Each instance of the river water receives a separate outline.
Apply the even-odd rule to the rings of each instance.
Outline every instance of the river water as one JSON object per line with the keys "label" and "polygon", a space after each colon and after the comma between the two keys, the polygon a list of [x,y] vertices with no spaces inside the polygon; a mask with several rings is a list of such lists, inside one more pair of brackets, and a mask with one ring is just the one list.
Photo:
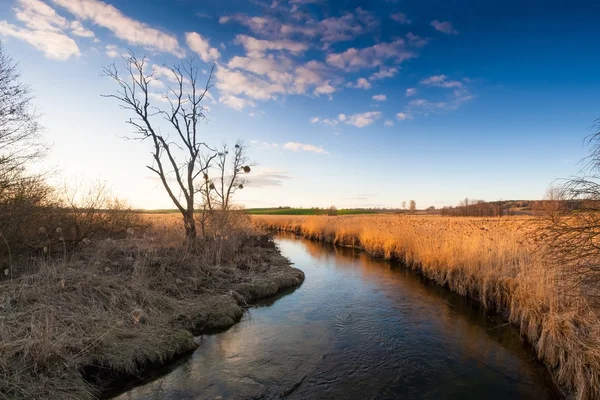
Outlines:
{"label": "river water", "polygon": [[157,378],[118,396],[119,400],[142,399],[268,399],[284,397],[291,399],[534,399],[538,400],[559,398],[543,365],[536,361],[530,349],[522,342],[516,329],[484,314],[477,303],[454,294],[393,263],[373,259],[363,252],[351,249],[338,249],[282,234],[275,238],[283,254],[305,272],[306,280],[298,289],[247,310],[240,322],[223,333],[202,336],[199,349]]}

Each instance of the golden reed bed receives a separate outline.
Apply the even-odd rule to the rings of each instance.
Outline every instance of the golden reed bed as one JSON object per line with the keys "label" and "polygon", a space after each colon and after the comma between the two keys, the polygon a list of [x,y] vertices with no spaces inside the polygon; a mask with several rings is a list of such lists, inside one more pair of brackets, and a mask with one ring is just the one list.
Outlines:
{"label": "golden reed bed", "polygon": [[253,221],[258,227],[294,232],[311,239],[338,245],[360,247],[375,256],[399,260],[411,268],[420,271],[427,277],[461,294],[480,300],[485,307],[505,313],[509,321],[520,327],[521,332],[535,348],[539,358],[547,364],[558,384],[579,399],[600,399],[600,324],[597,312],[576,289],[567,286],[560,278],[560,270],[545,263],[537,242],[543,240],[535,235],[535,220],[528,218],[448,218],[433,216],[387,215],[322,216],[253,216]]}

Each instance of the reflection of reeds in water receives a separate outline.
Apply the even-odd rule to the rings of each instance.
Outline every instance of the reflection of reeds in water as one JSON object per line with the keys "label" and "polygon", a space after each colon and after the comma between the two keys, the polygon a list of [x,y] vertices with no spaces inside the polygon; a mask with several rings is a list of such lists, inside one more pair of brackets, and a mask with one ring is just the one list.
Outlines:
{"label": "reflection of reeds in water", "polygon": [[298,233],[307,238],[337,245],[360,247],[376,257],[398,260],[413,269],[421,271],[428,278],[460,294],[478,299],[487,308],[507,312],[510,321],[518,325],[522,333],[534,346],[538,355],[550,368],[559,384],[575,392],[578,399],[600,399],[600,324],[597,311],[590,306],[583,295],[577,293],[571,288],[565,289],[554,268],[550,268],[534,250],[536,246],[532,225],[525,219],[511,219],[417,217],[394,215],[371,215],[367,216],[253,216],[254,222],[261,227]]}
{"label": "reflection of reeds in water", "polygon": [[[359,269],[362,279],[369,281],[375,281],[385,296],[396,297],[396,293],[391,293],[386,289],[390,285],[394,286],[394,290],[400,292],[408,298],[416,299],[425,304],[427,309],[441,306],[447,308],[435,313],[435,317],[429,317],[428,320],[441,327],[436,331],[452,340],[460,339],[464,357],[469,357],[483,363],[497,365],[511,362],[506,357],[502,358],[501,353],[495,351],[498,343],[506,350],[518,358],[527,358],[528,354],[524,353],[521,341],[515,337],[516,332],[503,324],[500,318],[490,319],[480,313],[472,300],[458,296],[443,289],[438,286],[429,285],[425,278],[403,268],[395,268],[396,264],[383,261],[370,256],[367,252],[345,247],[324,246],[316,241],[302,241],[303,246],[312,257],[319,259],[331,259],[337,265],[344,267],[352,266]],[[419,322],[408,319],[407,323],[415,325]],[[409,313],[406,318],[414,318]],[[399,299],[390,299],[396,303]],[[507,370],[512,369],[507,366]]]}

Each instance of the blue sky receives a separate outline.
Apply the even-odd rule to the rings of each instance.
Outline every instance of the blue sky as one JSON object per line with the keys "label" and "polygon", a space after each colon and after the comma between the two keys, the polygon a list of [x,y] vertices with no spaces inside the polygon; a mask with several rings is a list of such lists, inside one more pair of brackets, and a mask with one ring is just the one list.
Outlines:
{"label": "blue sky", "polygon": [[172,205],[156,179],[145,167],[151,157],[146,145],[121,139],[132,132],[124,122],[127,116],[113,100],[99,97],[115,88],[100,73],[102,67],[116,61],[129,48],[138,56],[146,55],[153,66],[172,65],[193,55],[204,69],[216,64],[215,88],[211,92],[209,122],[201,128],[208,143],[243,140],[250,146],[250,156],[258,165],[237,200],[247,206],[282,206],[395,207],[413,198],[419,207],[452,205],[464,197],[488,199],[539,199],[554,179],[572,175],[579,170],[577,162],[587,153],[581,142],[600,113],[598,66],[600,62],[600,3],[571,1],[358,1],[296,0],[263,1],[203,0],[140,1],[58,0],[2,0],[0,11],[0,37],[8,53],[19,62],[23,79],[33,88],[51,150],[46,165],[57,167],[62,179],[106,179],[114,192],[139,208],[166,208]]}

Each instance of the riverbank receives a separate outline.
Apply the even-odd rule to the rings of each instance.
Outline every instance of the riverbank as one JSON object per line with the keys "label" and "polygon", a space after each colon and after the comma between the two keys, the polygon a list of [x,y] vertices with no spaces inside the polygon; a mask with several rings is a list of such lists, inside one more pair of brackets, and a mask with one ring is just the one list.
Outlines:
{"label": "riverbank", "polygon": [[94,399],[113,383],[128,377],[143,375],[147,368],[165,364],[178,356],[198,348],[194,336],[229,327],[240,319],[244,309],[257,300],[272,296],[285,289],[299,285],[305,279],[302,271],[291,267],[288,260],[281,255],[270,238],[245,232],[232,233],[217,242],[205,242],[203,246],[215,246],[216,251],[228,255],[213,263],[214,250],[196,253],[186,251],[180,243],[169,240],[166,223],[163,231],[134,234],[124,239],[92,241],[83,249],[64,258],[31,260],[31,272],[0,282],[0,397],[14,399]]}
{"label": "riverbank", "polygon": [[557,383],[571,397],[579,399],[600,399],[600,324],[597,310],[587,302],[585,296],[572,287],[568,287],[560,278],[561,271],[545,263],[541,254],[535,251],[539,238],[534,238],[532,223],[530,219],[491,219],[423,217],[377,215],[371,216],[315,217],[277,216],[253,216],[254,223],[263,228],[292,232],[310,239],[332,244],[360,248],[376,257],[397,260],[435,282],[463,295],[477,299],[488,309],[498,311],[505,315],[508,321],[518,326],[522,334],[534,347],[538,357],[547,365]]}

